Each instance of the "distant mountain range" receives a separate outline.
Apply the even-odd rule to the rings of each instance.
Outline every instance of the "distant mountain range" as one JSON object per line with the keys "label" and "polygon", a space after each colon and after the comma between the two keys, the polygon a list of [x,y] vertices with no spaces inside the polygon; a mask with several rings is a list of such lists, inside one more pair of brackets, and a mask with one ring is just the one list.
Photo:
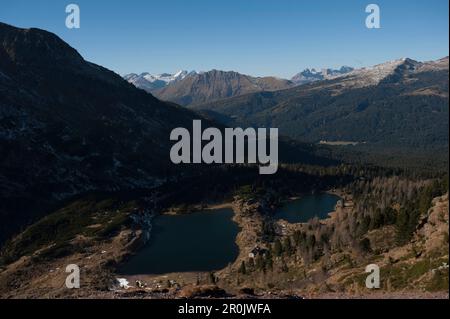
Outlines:
{"label": "distant mountain range", "polygon": [[420,153],[429,158],[447,160],[449,116],[448,91],[449,59],[447,57],[436,61],[420,62],[406,58],[388,62],[368,68],[354,70],[327,80],[321,80],[279,91],[253,93],[218,101],[193,106],[194,109],[229,126],[279,127],[281,134],[306,142],[357,145],[357,149],[362,149],[372,152],[377,151],[385,157],[392,152],[405,152],[410,155]]}
{"label": "distant mountain range", "polygon": [[215,70],[205,72],[192,74],[179,81],[174,82],[159,90],[152,91],[152,94],[161,99],[177,103],[183,105],[193,105],[232,97],[254,92],[267,91],[273,91],[292,87],[293,83],[287,80],[280,79],[273,77],[253,77],[230,71],[230,72]]}
{"label": "distant mountain range", "polygon": [[[281,134],[304,142],[334,145],[352,145],[369,153],[377,152],[380,156],[388,151],[401,151],[407,154],[415,153],[428,158],[435,151],[441,154],[435,158],[447,160],[442,156],[448,148],[448,57],[439,60],[428,62],[420,62],[407,58],[400,59],[365,68],[356,69],[346,66],[336,69],[325,69],[321,71],[307,69],[297,74],[289,81],[272,77],[257,78],[235,72],[229,72],[214,70],[207,72],[177,72],[182,77],[174,75],[159,89],[145,89],[161,99],[177,103],[198,111],[207,117],[230,126],[278,127]],[[134,82],[137,87],[146,87]]]}
{"label": "distant mountain range", "polygon": [[[354,70],[351,66],[343,66],[339,69],[325,69],[318,71],[315,69],[306,69],[296,74],[290,80],[286,80],[274,77],[253,77],[248,75],[244,75],[237,72],[229,71],[212,70],[208,72],[201,72],[181,70],[173,74],[167,73],[153,75],[147,72],[139,74],[134,73],[126,74],[123,78],[132,84],[139,88],[172,101],[172,99],[179,99],[183,94],[191,96],[195,95],[195,92],[178,92],[180,88],[174,88],[162,91],[161,89],[172,86],[185,87],[187,83],[176,85],[174,84],[188,78],[197,78],[199,83],[196,84],[196,89],[204,90],[203,83],[199,80],[218,81],[224,81],[225,86],[238,77],[251,84],[243,89],[235,85],[231,85],[231,96],[235,96],[247,93],[263,91],[263,90],[272,91],[282,89],[312,82],[324,80],[343,75]],[[206,97],[206,102],[215,99],[217,94],[219,99],[230,97],[219,92]],[[220,90],[224,83],[219,83]],[[177,101],[181,104],[191,104],[189,103],[184,103]],[[185,82],[193,82],[196,80],[190,81]],[[193,100],[197,100],[194,96]],[[189,98],[184,99],[189,100]]]}
{"label": "distant mountain range", "polygon": [[124,79],[136,86],[150,93],[163,100],[174,102],[185,106],[199,104],[256,92],[269,91],[273,91],[290,88],[294,86],[336,77],[354,71],[351,67],[344,66],[339,69],[324,69],[320,71],[313,69],[307,69],[297,74],[290,80],[282,79],[274,77],[254,77],[231,71],[212,70],[207,72],[185,71],[179,71],[174,74],[165,73],[158,75],[152,75],[146,72],[139,75],[134,73],[125,75]]}
{"label": "distant mountain range", "polygon": [[273,91],[293,87],[294,83],[292,81],[281,79],[274,77],[254,77],[231,71],[212,70],[207,72],[184,71],[180,71],[175,74],[150,75],[149,73],[135,74],[129,74],[124,76],[125,79],[139,88],[143,89],[148,92],[163,100],[174,102],[184,106],[208,102],[255,92],[266,91]]}

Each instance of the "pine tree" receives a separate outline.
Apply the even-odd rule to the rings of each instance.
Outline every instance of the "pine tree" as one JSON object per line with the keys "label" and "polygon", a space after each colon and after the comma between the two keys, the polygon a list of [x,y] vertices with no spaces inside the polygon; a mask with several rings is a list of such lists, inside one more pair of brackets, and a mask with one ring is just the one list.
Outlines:
{"label": "pine tree", "polygon": [[283,252],[285,252],[288,256],[292,255],[292,251],[293,253],[290,237],[286,237],[284,240],[283,245]]}
{"label": "pine tree", "polygon": [[239,273],[243,274],[244,275],[248,274],[247,273],[245,262],[246,261],[242,261],[241,265],[239,269]]}
{"label": "pine tree", "polygon": [[271,270],[272,272],[273,268],[273,263],[272,254],[270,250],[266,253],[265,258],[265,268]]}
{"label": "pine tree", "polygon": [[254,258],[249,258],[248,263],[248,267],[250,271],[254,270],[255,268],[255,263]]}
{"label": "pine tree", "polygon": [[273,251],[275,256],[280,257],[282,255],[283,251],[282,245],[279,239],[276,239],[274,243]]}
{"label": "pine tree", "polygon": [[209,275],[209,281],[211,284],[215,284],[216,282],[216,278],[214,274],[215,273],[210,272]]}
{"label": "pine tree", "polygon": [[263,270],[264,266],[264,261],[261,255],[258,254],[256,257],[256,263],[255,261],[256,267],[256,269],[259,270]]}

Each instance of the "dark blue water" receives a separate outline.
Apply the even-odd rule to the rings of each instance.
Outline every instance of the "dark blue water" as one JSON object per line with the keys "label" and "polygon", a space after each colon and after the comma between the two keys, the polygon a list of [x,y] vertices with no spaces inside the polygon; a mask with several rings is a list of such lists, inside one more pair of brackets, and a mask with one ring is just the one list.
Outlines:
{"label": "dark blue water", "polygon": [[334,211],[336,204],[340,199],[338,196],[325,193],[323,194],[308,195],[299,199],[293,200],[288,202],[276,211],[275,216],[276,219],[282,219],[292,223],[301,223],[308,222],[311,218],[317,217],[320,219],[324,219],[328,217],[328,213]]}
{"label": "dark blue water", "polygon": [[239,251],[235,241],[240,228],[232,221],[233,213],[232,209],[225,208],[206,212],[199,212],[183,215],[163,215],[154,219],[150,242],[121,268],[119,272],[126,275],[141,274],[158,274],[174,272],[205,271],[210,271],[222,269],[237,258]]}

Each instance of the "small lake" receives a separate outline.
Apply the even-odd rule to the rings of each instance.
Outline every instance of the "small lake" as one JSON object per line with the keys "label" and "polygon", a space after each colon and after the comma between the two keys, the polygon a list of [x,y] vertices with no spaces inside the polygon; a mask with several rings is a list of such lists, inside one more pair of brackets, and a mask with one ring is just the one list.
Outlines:
{"label": "small lake", "polygon": [[119,269],[119,272],[125,275],[146,274],[160,274],[174,272],[205,271],[210,271],[222,269],[235,260],[239,253],[239,249],[235,242],[239,229],[238,225],[232,221],[234,213],[231,207],[200,212],[196,212],[184,215],[163,215],[156,217],[153,221],[153,226],[149,243]]}
{"label": "small lake", "polygon": [[304,223],[315,217],[322,219],[328,218],[328,214],[335,210],[336,203],[342,198],[332,194],[325,193],[321,194],[317,194],[304,196],[298,199],[293,200],[286,203],[276,211],[275,216],[276,219],[282,219],[292,223]]}

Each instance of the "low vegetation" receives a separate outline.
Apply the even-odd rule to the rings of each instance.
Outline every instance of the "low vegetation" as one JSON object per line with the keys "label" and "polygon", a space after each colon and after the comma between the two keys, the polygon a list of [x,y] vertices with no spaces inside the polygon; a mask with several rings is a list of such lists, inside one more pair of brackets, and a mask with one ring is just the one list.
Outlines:
{"label": "low vegetation", "polygon": [[110,236],[122,228],[130,226],[131,221],[128,214],[137,207],[137,203],[133,201],[127,202],[112,198],[96,195],[92,195],[87,197],[73,201],[72,203],[49,215],[29,227],[17,237],[6,243],[1,253],[1,263],[6,264],[11,263],[22,256],[31,255],[41,250],[40,254],[36,258],[52,259],[73,253],[82,248],[78,244],[72,242],[75,238],[80,236],[101,240]]}

